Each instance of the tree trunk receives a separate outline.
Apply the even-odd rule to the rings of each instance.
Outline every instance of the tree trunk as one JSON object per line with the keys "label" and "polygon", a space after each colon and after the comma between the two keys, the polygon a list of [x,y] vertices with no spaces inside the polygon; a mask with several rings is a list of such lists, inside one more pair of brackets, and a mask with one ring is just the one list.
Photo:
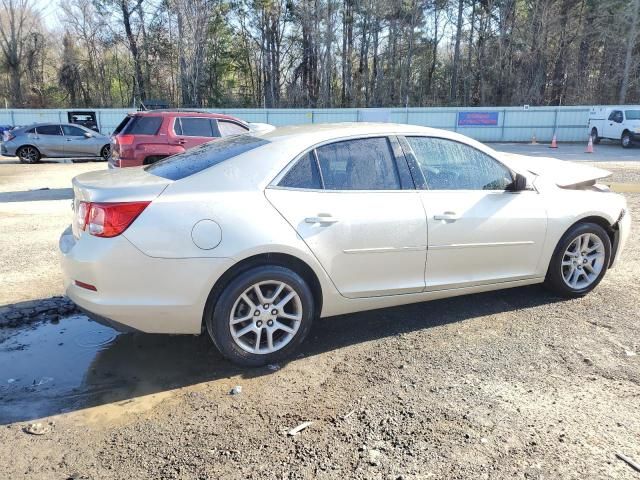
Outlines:
{"label": "tree trunk", "polygon": [[139,51],[136,38],[131,27],[131,12],[129,9],[127,0],[121,0],[120,4],[123,17],[123,21],[130,51],[133,59],[135,75],[135,91],[134,95],[138,98],[138,101],[144,102],[146,99],[146,91],[144,75],[143,75]]}
{"label": "tree trunk", "polygon": [[624,104],[626,100],[630,69],[631,70],[632,56],[636,41],[637,35],[638,11],[640,7],[640,0],[633,0],[632,6],[631,19],[630,18],[631,24],[629,30],[626,48],[625,60],[619,96],[619,103]]}
{"label": "tree trunk", "polygon": [[462,23],[464,2],[463,0],[459,0],[458,4],[458,8],[456,32],[452,72],[450,92],[449,97],[451,104],[454,104],[457,98],[458,84],[458,69],[460,58],[460,48],[462,29]]}

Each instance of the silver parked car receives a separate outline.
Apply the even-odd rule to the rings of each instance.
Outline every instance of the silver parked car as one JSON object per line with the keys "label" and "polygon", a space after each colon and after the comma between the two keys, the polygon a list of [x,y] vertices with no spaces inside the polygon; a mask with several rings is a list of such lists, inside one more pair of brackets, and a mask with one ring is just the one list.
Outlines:
{"label": "silver parked car", "polygon": [[6,133],[6,140],[0,145],[0,154],[7,156],[18,156],[22,163],[38,163],[42,157],[74,157],[79,158],[98,157],[106,161],[110,155],[110,138],[106,136],[79,125],[52,123],[41,123],[14,129]]}
{"label": "silver parked car", "polygon": [[75,221],[60,239],[66,295],[100,321],[123,328],[159,333],[199,334],[205,328],[222,354],[242,365],[261,365],[288,357],[308,333],[312,319],[543,282],[560,295],[577,298],[593,290],[622,252],[631,227],[625,199],[595,182],[611,172],[563,161],[528,157],[513,158],[457,133],[416,126],[365,123],[285,127],[266,132],[231,136],[199,146],[146,167],[88,172],[73,179]]}

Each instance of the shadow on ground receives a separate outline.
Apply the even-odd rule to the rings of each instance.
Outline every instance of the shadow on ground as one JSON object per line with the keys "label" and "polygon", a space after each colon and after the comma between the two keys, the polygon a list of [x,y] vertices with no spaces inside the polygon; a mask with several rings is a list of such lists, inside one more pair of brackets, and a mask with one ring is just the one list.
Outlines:
{"label": "shadow on ground", "polygon": [[55,188],[53,189],[45,188],[42,189],[22,191],[4,192],[0,192],[0,203],[22,202],[33,201],[64,200],[73,198],[73,188]]}
{"label": "shadow on ground", "polygon": [[[172,336],[135,333],[121,334],[89,320],[85,316],[75,315],[56,322],[47,322],[17,329],[0,329],[0,364],[2,368],[0,379],[0,424],[12,423],[124,400],[237,375],[249,378],[272,374],[270,368],[244,369],[225,361],[215,349],[207,336]],[[561,300],[536,286],[435,301],[330,318],[317,321],[301,350],[301,356],[313,356],[360,343],[498,313],[525,309]]]}

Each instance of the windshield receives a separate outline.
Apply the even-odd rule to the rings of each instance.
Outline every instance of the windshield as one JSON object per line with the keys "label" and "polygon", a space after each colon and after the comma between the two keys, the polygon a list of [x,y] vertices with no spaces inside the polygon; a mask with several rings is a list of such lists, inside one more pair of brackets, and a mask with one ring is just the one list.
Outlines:
{"label": "windshield", "polygon": [[640,110],[626,110],[625,112],[625,116],[627,120],[640,120]]}
{"label": "windshield", "polygon": [[269,143],[267,140],[249,135],[235,135],[206,143],[182,153],[164,159],[145,168],[146,172],[171,180],[179,180],[199,172],[224,161]]}

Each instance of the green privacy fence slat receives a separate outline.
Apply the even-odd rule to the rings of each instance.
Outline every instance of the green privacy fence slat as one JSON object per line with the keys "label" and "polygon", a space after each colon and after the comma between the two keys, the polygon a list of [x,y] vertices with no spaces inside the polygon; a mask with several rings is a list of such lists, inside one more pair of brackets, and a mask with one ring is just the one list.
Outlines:
{"label": "green privacy fence slat", "polygon": [[[555,132],[559,141],[585,141],[588,134],[587,127],[589,112],[592,107],[532,107],[526,110],[522,107],[443,107],[371,109],[205,109],[208,111],[228,114],[250,122],[268,123],[278,126],[282,125],[364,121],[372,118],[397,123],[406,123],[444,129],[457,132],[482,141],[530,141],[534,134],[539,141],[550,141]],[[18,126],[41,122],[57,122],[66,121],[68,109],[9,109],[0,111],[0,123]],[[131,109],[92,109],[97,113],[99,126],[103,133],[110,134]],[[497,125],[477,126],[458,125],[458,112],[498,112]]]}

